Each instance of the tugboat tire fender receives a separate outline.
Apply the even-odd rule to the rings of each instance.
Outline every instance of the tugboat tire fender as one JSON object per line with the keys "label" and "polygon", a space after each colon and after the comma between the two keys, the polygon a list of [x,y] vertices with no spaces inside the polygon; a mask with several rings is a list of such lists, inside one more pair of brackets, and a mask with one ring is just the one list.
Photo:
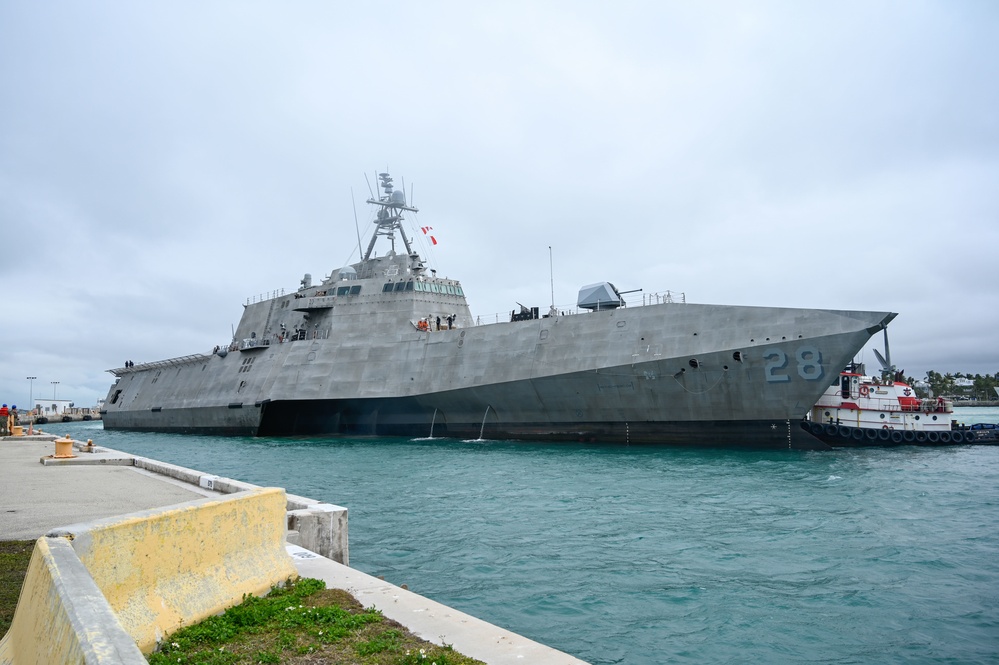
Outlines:
{"label": "tugboat tire fender", "polygon": [[914,442],[917,437],[916,432],[912,430],[906,430],[902,432],[903,440],[906,442]]}
{"label": "tugboat tire fender", "polygon": [[903,432],[894,429],[891,433],[891,441],[895,443],[902,443],[904,439]]}
{"label": "tugboat tire fender", "polygon": [[939,433],[939,439],[941,443],[952,443],[952,433],[948,431],[944,431]]}
{"label": "tugboat tire fender", "polygon": [[858,428],[854,428],[850,433],[851,437],[857,441],[861,441],[864,437],[864,430]]}
{"label": "tugboat tire fender", "polygon": [[928,441],[928,434],[924,431],[919,431],[915,433],[915,440],[920,443]]}
{"label": "tugboat tire fender", "polygon": [[884,441],[888,441],[891,437],[891,432],[886,426],[882,429],[877,431],[877,435],[878,439]]}
{"label": "tugboat tire fender", "polygon": [[956,444],[961,444],[966,442],[966,437],[963,431],[954,431],[950,433],[951,435],[951,441]]}
{"label": "tugboat tire fender", "polygon": [[878,434],[878,430],[870,429],[865,429],[864,432],[864,437],[868,440],[872,441],[877,439],[879,435]]}
{"label": "tugboat tire fender", "polygon": [[930,431],[926,433],[926,440],[931,443],[939,443],[941,437],[939,432],[934,431]]}

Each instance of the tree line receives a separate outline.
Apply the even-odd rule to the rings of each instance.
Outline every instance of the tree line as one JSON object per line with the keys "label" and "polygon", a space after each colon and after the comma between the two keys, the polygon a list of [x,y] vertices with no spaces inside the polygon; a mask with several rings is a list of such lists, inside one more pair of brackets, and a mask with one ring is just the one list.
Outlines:
{"label": "tree line", "polygon": [[[964,396],[985,400],[995,400],[999,399],[994,388],[999,386],[999,372],[992,375],[953,373],[940,373],[930,369],[921,383],[928,384],[933,396],[943,396],[947,395]],[[920,381],[911,377],[907,377],[906,382],[915,388],[917,395],[926,391],[916,386]],[[964,386],[956,384],[958,379],[966,379],[974,383],[970,386]]]}

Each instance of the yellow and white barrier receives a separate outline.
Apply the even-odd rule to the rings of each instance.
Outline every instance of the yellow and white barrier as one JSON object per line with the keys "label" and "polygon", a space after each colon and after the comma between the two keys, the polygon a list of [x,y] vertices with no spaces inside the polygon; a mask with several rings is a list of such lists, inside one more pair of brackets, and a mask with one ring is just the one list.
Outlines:
{"label": "yellow and white barrier", "polygon": [[183,625],[190,625],[240,602],[244,594],[264,594],[273,586],[298,575],[292,560],[285,550],[286,494],[280,487],[259,489],[60,528],[37,541],[11,629],[0,644],[0,663],[113,663],[133,662],[115,631],[128,636],[139,654],[153,651],[158,642]]}

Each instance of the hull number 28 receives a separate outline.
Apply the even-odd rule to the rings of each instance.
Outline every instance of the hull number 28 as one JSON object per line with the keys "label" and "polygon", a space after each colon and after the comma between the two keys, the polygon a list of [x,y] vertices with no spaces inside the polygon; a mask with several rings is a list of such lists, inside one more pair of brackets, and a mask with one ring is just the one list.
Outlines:
{"label": "hull number 28", "polygon": [[[800,346],[796,351],[794,358],[797,374],[805,380],[817,380],[823,377],[823,368],[821,364],[821,355],[817,348],[811,345]],[[790,360],[783,350],[776,348],[764,350],[765,374],[767,382],[785,382],[790,381],[789,368]]]}

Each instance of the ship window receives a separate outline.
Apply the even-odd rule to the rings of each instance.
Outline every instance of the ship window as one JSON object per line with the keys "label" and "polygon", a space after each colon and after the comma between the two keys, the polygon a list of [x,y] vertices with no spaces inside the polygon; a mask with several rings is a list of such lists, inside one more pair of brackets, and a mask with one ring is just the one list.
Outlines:
{"label": "ship window", "polygon": [[414,282],[411,280],[406,282],[406,285],[405,290],[408,291],[413,291],[414,287]]}
{"label": "ship window", "polygon": [[351,287],[350,288],[350,295],[357,295],[360,293],[361,289],[361,285],[356,285]]}
{"label": "ship window", "polygon": [[405,288],[405,282],[400,281],[395,284],[395,286],[394,290],[398,292],[399,291],[403,291]]}
{"label": "ship window", "polygon": [[462,289],[460,286],[456,286],[455,288],[456,290],[456,294],[460,296],[464,296],[464,294]]}
{"label": "ship window", "polygon": [[113,404],[117,403],[118,399],[121,394],[122,390],[118,389],[120,390],[116,390],[111,400],[111,404]]}
{"label": "ship window", "polygon": [[424,286],[422,282],[418,281],[414,282],[414,287],[415,291],[420,291],[421,293],[424,289],[423,286]]}
{"label": "ship window", "polygon": [[439,293],[439,288],[438,284],[434,283],[430,283],[430,289],[432,293]]}
{"label": "ship window", "polygon": [[347,286],[337,287],[337,295],[339,296],[343,296],[348,294],[350,289],[351,288]]}
{"label": "ship window", "polygon": [[385,283],[383,286],[383,292],[391,292],[393,289],[393,285],[390,281],[389,283]]}

